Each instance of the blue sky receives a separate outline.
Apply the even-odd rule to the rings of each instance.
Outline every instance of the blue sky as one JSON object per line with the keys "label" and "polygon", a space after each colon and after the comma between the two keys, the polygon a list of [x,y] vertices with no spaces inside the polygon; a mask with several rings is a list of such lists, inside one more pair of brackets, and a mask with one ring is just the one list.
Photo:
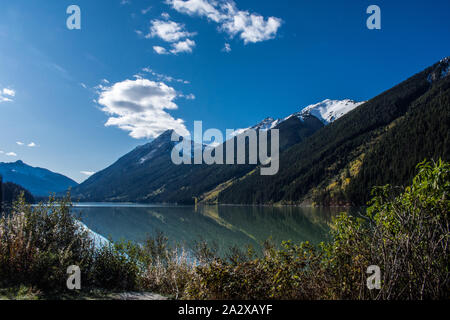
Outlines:
{"label": "blue sky", "polygon": [[[192,130],[194,120],[202,120],[204,128],[235,129],[251,126],[267,117],[284,117],[309,105],[323,100],[348,98],[360,101],[369,99],[450,54],[449,34],[450,30],[450,1],[436,1],[334,1],[188,0],[113,0],[103,1],[81,0],[1,0],[0,8],[0,161],[7,162],[19,160],[65,174],[78,181],[86,179],[87,173],[101,170],[135,147],[148,141],[165,129]],[[373,3],[381,8],[381,30],[368,30],[366,8]],[[81,30],[67,30],[67,6],[77,4],[81,10]]]}

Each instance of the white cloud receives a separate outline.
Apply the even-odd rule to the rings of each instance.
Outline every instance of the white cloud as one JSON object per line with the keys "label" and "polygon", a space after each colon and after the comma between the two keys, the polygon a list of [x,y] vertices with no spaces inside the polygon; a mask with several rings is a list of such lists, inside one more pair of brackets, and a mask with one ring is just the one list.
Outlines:
{"label": "white cloud", "polygon": [[7,88],[2,88],[4,89],[0,89],[0,103],[3,102],[11,102],[14,100],[11,98],[15,97],[16,92],[14,90]]}
{"label": "white cloud", "polygon": [[166,12],[163,12],[161,15],[163,18],[167,20],[170,19],[170,15]]}
{"label": "white cloud", "polygon": [[119,82],[109,87],[102,87],[99,93],[98,103],[103,106],[102,110],[110,116],[104,126],[116,126],[125,131],[129,131],[130,136],[137,139],[144,138],[155,138],[165,131],[170,129],[174,130],[183,136],[188,133],[183,120],[174,118],[165,110],[174,110],[179,108],[174,102],[178,95],[175,89],[162,82],[157,82],[146,79],[138,79]]}
{"label": "white cloud", "polygon": [[248,42],[255,43],[275,38],[278,29],[281,25],[281,20],[274,17],[270,17],[266,20],[263,16],[255,14],[251,14],[247,11],[237,11],[232,14],[232,18],[228,20],[222,25],[222,29],[226,31],[232,37],[240,33],[240,37],[246,45]]}
{"label": "white cloud", "polygon": [[159,46],[153,46],[154,51],[158,54],[161,55],[166,55],[172,53],[170,54],[176,55],[180,53],[192,53],[193,49],[196,45],[195,41],[194,41],[190,39],[186,39],[172,44],[170,49],[169,52],[166,48]]}
{"label": "white cloud", "polygon": [[3,90],[3,94],[6,95],[13,97],[15,96],[15,91],[11,89],[5,88]]}
{"label": "white cloud", "polygon": [[187,14],[191,16],[196,16],[205,17],[214,22],[219,23],[219,29],[225,32],[231,37],[239,35],[245,44],[250,43],[254,43],[269,40],[275,38],[279,28],[281,27],[282,22],[281,18],[273,17],[264,18],[261,14],[252,13],[238,9],[234,1],[230,0],[223,1],[207,0],[166,0],[166,3],[178,12]]}
{"label": "white cloud", "polygon": [[160,20],[156,19],[151,21],[150,33],[145,36],[147,38],[159,38],[166,42],[171,43],[171,50],[161,46],[152,46],[155,52],[160,55],[165,55],[170,53],[175,55],[179,53],[191,53],[195,45],[195,41],[188,38],[196,35],[196,33],[187,32],[184,25],[173,21],[168,20],[171,17],[166,13],[161,14],[166,20]]}
{"label": "white cloud", "polygon": [[231,47],[229,43],[225,43],[224,48],[222,50],[223,52],[227,52],[228,53],[232,51]]}
{"label": "white cloud", "polygon": [[0,150],[0,154],[4,154],[4,151]]}
{"label": "white cloud", "polygon": [[158,37],[167,42],[176,42],[182,39],[195,35],[195,33],[191,33],[185,30],[185,26],[173,21],[153,20],[151,22],[150,33],[146,36],[147,38],[154,37]]}
{"label": "white cloud", "polygon": [[91,176],[95,174],[97,172],[87,171],[80,171],[80,173],[87,176]]}
{"label": "white cloud", "polygon": [[12,157],[17,157],[17,154],[13,152],[9,152],[4,155]]}
{"label": "white cloud", "polygon": [[158,54],[161,55],[167,54],[169,53],[164,47],[158,46],[153,46],[154,51]]}
{"label": "white cloud", "polygon": [[87,89],[87,85],[83,83],[80,83],[81,87],[84,87],[82,88]]}
{"label": "white cloud", "polygon": [[195,41],[188,39],[186,39],[186,40],[175,43],[172,45],[172,49],[169,51],[173,54],[184,53],[192,53],[192,51],[196,44]]}
{"label": "white cloud", "polygon": [[172,6],[172,8],[179,12],[187,14],[192,16],[195,15],[203,16],[215,22],[221,22],[226,17],[215,7],[218,5],[217,2],[209,0],[186,0],[188,1],[180,0],[166,0],[166,3]]}
{"label": "white cloud", "polygon": [[20,146],[23,146],[25,144],[23,142],[19,141],[17,141],[16,144]]}

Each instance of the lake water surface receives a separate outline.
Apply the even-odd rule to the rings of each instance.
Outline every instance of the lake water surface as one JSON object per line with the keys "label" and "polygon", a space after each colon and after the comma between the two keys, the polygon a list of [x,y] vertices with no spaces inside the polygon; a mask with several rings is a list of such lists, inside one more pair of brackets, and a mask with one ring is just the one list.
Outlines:
{"label": "lake water surface", "polygon": [[258,249],[265,240],[271,238],[277,245],[285,240],[291,240],[295,242],[309,241],[315,244],[328,239],[329,233],[329,224],[333,215],[346,210],[342,208],[278,207],[246,206],[175,206],[97,203],[80,203],[75,205],[74,211],[81,215],[81,219],[92,231],[116,241],[121,240],[131,240],[137,242],[143,242],[149,236],[153,236],[159,231],[163,232],[170,240],[185,244],[188,247],[198,240],[205,240],[210,243],[216,243],[220,249],[236,246],[243,248],[249,244]]}

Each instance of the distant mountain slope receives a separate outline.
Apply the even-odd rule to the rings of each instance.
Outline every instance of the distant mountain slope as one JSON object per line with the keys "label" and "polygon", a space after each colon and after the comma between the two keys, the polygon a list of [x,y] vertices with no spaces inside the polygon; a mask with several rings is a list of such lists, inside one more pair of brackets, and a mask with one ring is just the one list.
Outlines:
{"label": "distant mountain slope", "polygon": [[365,103],[329,125],[323,128],[307,139],[284,152],[280,158],[280,171],[277,175],[264,177],[257,174],[250,174],[223,189],[218,196],[220,203],[291,203],[314,202],[327,205],[352,203],[357,205],[364,204],[373,186],[389,183],[397,185],[406,183],[412,178],[416,163],[426,158],[436,158],[441,157],[448,161],[450,157],[450,97],[449,59],[447,58]]}
{"label": "distant mountain slope", "polygon": [[0,163],[0,174],[3,178],[3,182],[12,182],[21,186],[30,191],[35,196],[41,196],[45,197],[52,193],[57,193],[78,185],[75,181],[63,175],[42,168],[32,167],[19,160],[19,161],[12,163]]}
{"label": "distant mountain slope", "polygon": [[[170,157],[174,144],[171,140],[172,131],[167,131],[150,143],[137,148],[120,159],[111,166],[95,174],[86,181],[72,190],[73,198],[85,201],[147,202],[194,203],[194,197],[202,199],[204,194],[212,191],[219,186],[228,181],[240,178],[255,169],[256,165],[182,165],[178,166],[173,164]],[[323,127],[323,123],[315,117],[307,116],[302,120],[296,117],[280,122],[268,118],[253,128],[260,130],[265,130],[271,127],[280,129],[280,146],[283,150],[301,141]]]}

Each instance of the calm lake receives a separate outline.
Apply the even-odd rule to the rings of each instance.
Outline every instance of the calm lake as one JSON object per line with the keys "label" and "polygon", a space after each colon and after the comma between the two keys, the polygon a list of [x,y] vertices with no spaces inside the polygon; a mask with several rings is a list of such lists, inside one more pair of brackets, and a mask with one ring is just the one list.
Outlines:
{"label": "calm lake", "polygon": [[333,215],[346,210],[341,208],[277,207],[245,206],[175,206],[97,203],[80,203],[75,205],[74,212],[80,216],[83,223],[96,233],[116,241],[121,240],[131,240],[137,242],[143,242],[149,236],[153,236],[159,231],[163,232],[171,241],[182,243],[188,247],[198,240],[204,240],[210,243],[216,243],[221,250],[235,245],[243,248],[247,245],[253,245],[256,250],[264,241],[270,238],[277,244],[285,240],[291,240],[295,242],[309,241],[315,244],[328,239],[329,229],[329,224]]}

